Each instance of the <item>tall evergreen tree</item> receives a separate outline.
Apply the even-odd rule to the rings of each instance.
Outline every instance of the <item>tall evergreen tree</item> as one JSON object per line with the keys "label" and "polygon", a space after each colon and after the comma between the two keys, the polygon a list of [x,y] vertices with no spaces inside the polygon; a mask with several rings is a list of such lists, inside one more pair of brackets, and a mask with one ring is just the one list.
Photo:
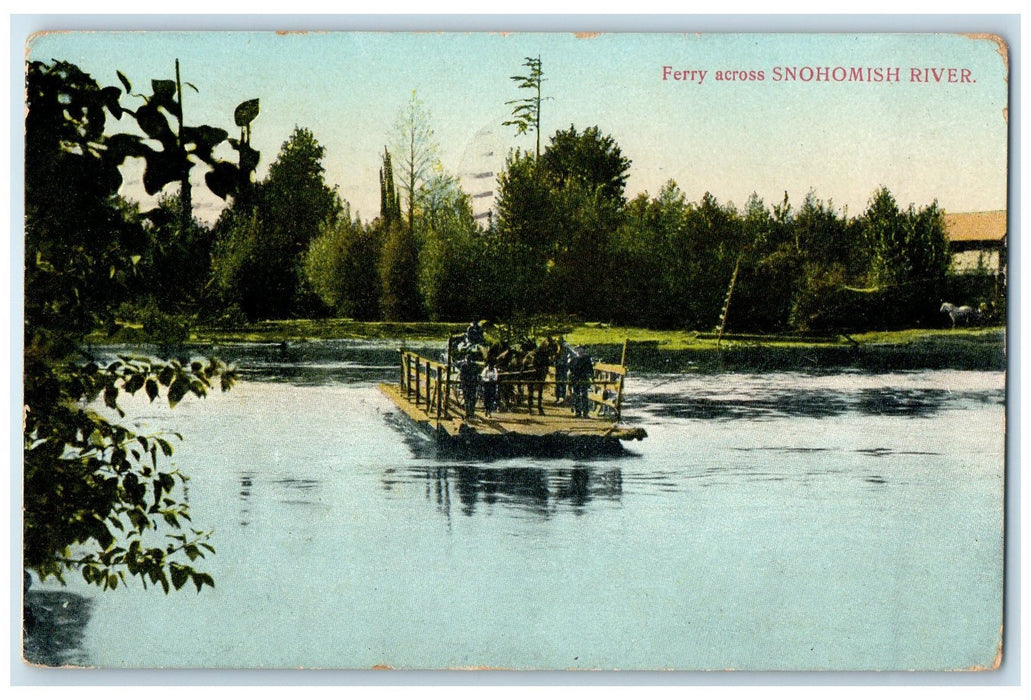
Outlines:
{"label": "tall evergreen tree", "polygon": [[401,221],[400,198],[395,187],[394,177],[391,157],[388,149],[384,146],[384,154],[379,175],[380,179],[380,218],[388,228],[392,223]]}
{"label": "tall evergreen tree", "polygon": [[511,80],[515,82],[520,89],[529,90],[530,96],[506,102],[507,105],[516,105],[513,109],[513,119],[503,122],[503,126],[515,126],[518,134],[525,134],[532,129],[536,138],[535,151],[535,157],[539,158],[541,154],[541,105],[543,101],[550,98],[542,97],[542,86],[544,81],[541,57],[525,57],[524,66],[529,69],[526,75],[511,76]]}

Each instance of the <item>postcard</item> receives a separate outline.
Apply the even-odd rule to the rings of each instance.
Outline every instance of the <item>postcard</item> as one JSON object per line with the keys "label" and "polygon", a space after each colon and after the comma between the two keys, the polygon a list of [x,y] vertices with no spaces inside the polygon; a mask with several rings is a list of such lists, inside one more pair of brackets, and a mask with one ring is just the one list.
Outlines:
{"label": "postcard", "polygon": [[23,661],[34,668],[166,669],[846,671],[996,671],[1003,661],[1007,398],[1009,56],[1003,37],[976,33],[728,33],[78,31],[33,34],[26,45],[22,510]]}

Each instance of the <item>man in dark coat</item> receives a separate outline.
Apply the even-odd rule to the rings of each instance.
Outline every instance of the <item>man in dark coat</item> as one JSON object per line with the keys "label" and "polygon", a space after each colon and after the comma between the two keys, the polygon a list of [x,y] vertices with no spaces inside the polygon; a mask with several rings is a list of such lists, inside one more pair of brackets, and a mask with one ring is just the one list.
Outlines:
{"label": "man in dark coat", "polygon": [[466,411],[466,419],[470,419],[474,418],[480,372],[475,362],[467,356],[459,365],[459,378]]}
{"label": "man in dark coat", "polygon": [[468,327],[465,334],[465,341],[468,346],[472,347],[486,344],[485,343],[485,337],[483,328],[480,321],[474,321]]}
{"label": "man in dark coat", "polygon": [[569,364],[569,377],[572,394],[573,410],[577,417],[587,417],[589,412],[589,405],[588,394],[593,376],[593,364],[589,355],[583,352],[580,348],[576,348]]}

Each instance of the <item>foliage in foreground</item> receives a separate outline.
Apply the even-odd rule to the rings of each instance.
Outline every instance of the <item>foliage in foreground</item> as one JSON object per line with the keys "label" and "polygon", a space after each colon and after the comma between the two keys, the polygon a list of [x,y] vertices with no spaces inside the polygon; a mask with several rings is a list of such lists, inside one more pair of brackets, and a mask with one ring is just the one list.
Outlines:
{"label": "foliage in foreground", "polygon": [[[125,357],[102,366],[82,355],[85,337],[96,329],[114,329],[117,308],[142,290],[138,267],[154,264],[154,234],[169,222],[140,213],[117,195],[122,182],[120,167],[131,158],[144,160],[143,184],[150,195],[160,193],[167,185],[180,185],[180,237],[190,224],[188,173],[198,163],[208,167],[207,186],[223,198],[246,187],[258,158],[243,139],[236,141],[220,128],[184,124],[178,63],[175,80],[153,80],[151,95],[134,94],[128,78],[117,73],[124,88],[104,87],[72,64],[31,62],[27,67],[25,246],[23,566],[43,577],[63,580],[67,570],[78,570],[86,581],[107,590],[133,578],[171,590],[192,582],[197,589],[215,584],[210,575],[194,568],[193,562],[213,552],[209,532],[192,528],[184,484],[187,477],[166,463],[174,448],[163,435],[140,435],[121,423],[120,395],[142,392],[153,402],[163,396],[172,407],[188,395],[203,397],[216,385],[225,391],[234,383],[234,372],[218,360],[188,363]],[[245,136],[258,110],[256,99],[239,105],[235,117]],[[132,119],[144,135],[108,132],[108,117]],[[217,158],[214,150],[227,139],[240,156],[239,166]],[[134,110],[122,104],[126,98],[143,100]],[[99,401],[119,419],[102,416]],[[164,288],[159,298],[168,301],[171,290]]]}

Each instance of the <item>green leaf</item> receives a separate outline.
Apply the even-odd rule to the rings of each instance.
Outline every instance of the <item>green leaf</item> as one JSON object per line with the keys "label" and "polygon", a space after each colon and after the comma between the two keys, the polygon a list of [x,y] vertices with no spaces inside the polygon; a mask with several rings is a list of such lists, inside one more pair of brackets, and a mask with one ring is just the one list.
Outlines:
{"label": "green leaf", "polygon": [[116,134],[109,137],[106,142],[108,156],[115,164],[120,165],[128,158],[144,158],[150,150],[147,146],[143,144],[139,136],[128,134]]}
{"label": "green leaf", "polygon": [[238,105],[234,112],[234,119],[237,126],[244,127],[250,124],[259,114],[259,99],[255,98],[243,102]]}
{"label": "green leaf", "polygon": [[183,567],[173,566],[170,570],[172,584],[176,590],[180,590],[190,578],[189,571]]}
{"label": "green leaf", "polygon": [[115,70],[117,75],[122,84],[125,88],[126,93],[131,93],[132,91],[131,83],[124,74],[120,71]]}
{"label": "green leaf", "polygon": [[[160,447],[163,454],[167,457],[173,455],[173,449],[170,443],[166,440],[162,438],[154,438]],[[161,475],[163,477],[167,475]]]}
{"label": "green leaf", "polygon": [[214,588],[214,582],[212,577],[206,573],[194,572],[192,578],[198,593],[199,593],[204,584]]}
{"label": "green leaf", "polygon": [[151,523],[144,512],[138,508],[133,508],[127,512],[127,516],[136,530],[141,532],[150,528]]}
{"label": "green leaf", "polygon": [[147,136],[158,140],[166,145],[175,143],[175,137],[169,126],[167,119],[158,109],[154,104],[147,104],[140,107],[136,112],[136,121]]}
{"label": "green leaf", "polygon": [[104,393],[104,403],[109,408],[117,410],[117,398],[119,391],[117,387],[113,384],[106,386]]}
{"label": "green leaf", "polygon": [[123,111],[119,102],[121,92],[117,87],[109,86],[101,90],[101,97],[108,110],[116,119],[120,119]]}
{"label": "green leaf", "polygon": [[157,382],[152,378],[147,378],[145,385],[145,390],[148,398],[152,401],[159,395],[159,390]]}
{"label": "green leaf", "polygon": [[195,127],[184,127],[182,131],[183,141],[195,144],[199,149],[209,154],[212,149],[216,147],[228,138],[228,133],[222,129],[205,125]]}
{"label": "green leaf", "polygon": [[145,190],[148,194],[153,195],[161,191],[167,184],[180,180],[184,169],[189,165],[184,155],[171,151],[156,151],[148,154],[146,158],[146,165],[143,180]]}
{"label": "green leaf", "polygon": [[131,395],[143,387],[145,380],[143,376],[139,374],[135,374],[126,381],[123,386],[124,390]]}
{"label": "green leaf", "polygon": [[[173,476],[167,473],[161,473],[158,478],[161,485],[165,492],[171,492],[174,487],[175,483]],[[169,455],[172,453],[169,450]]]}
{"label": "green leaf", "polygon": [[234,145],[235,150],[239,152],[239,168],[242,173],[252,173],[256,168],[260,159],[260,153],[256,150],[252,148],[247,144]]}
{"label": "green leaf", "polygon": [[172,383],[168,391],[168,396],[169,406],[173,408],[177,405],[190,389],[189,383],[178,376]]}
{"label": "green leaf", "polygon": [[103,435],[99,429],[95,429],[90,433],[89,443],[96,447],[101,448],[105,447],[106,443]]}
{"label": "green leaf", "polygon": [[151,81],[154,96],[160,99],[174,98],[176,91],[176,83],[172,80],[161,80],[155,79]]}
{"label": "green leaf", "polygon": [[205,174],[205,182],[212,193],[221,198],[225,199],[235,191],[237,179],[238,171],[236,167],[230,163],[220,162],[212,164],[212,170]]}

